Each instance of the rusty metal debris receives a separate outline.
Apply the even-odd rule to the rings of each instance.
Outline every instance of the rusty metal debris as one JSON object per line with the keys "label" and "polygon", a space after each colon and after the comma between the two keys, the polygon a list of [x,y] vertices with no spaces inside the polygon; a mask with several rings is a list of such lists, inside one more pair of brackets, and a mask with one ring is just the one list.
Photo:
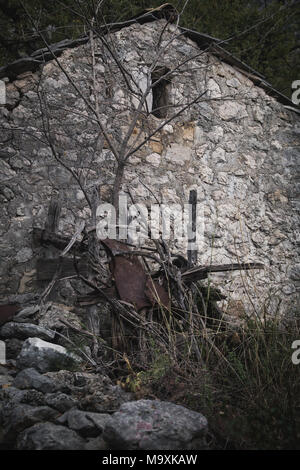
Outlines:
{"label": "rusty metal debris", "polygon": [[141,310],[142,308],[151,307],[151,303],[145,294],[145,289],[147,277],[140,263],[135,259],[130,259],[120,256],[113,257],[112,271],[112,275],[115,281],[117,290],[121,300],[125,301],[134,305],[137,311]]}
{"label": "rusty metal debris", "polygon": [[[206,279],[210,273],[238,270],[263,269],[263,265],[259,263],[230,264],[203,266],[192,266],[190,260],[180,255],[174,255],[164,251],[162,246],[156,244],[156,249],[151,249],[138,250],[127,243],[108,238],[100,241],[109,258],[110,278],[104,282],[102,273],[96,268],[96,283],[90,282],[89,273],[93,263],[88,262],[84,254],[89,253],[89,246],[84,235],[81,242],[75,234],[72,240],[48,229],[54,225],[51,218],[51,225],[47,225],[48,230],[35,229],[34,235],[44,244],[50,244],[60,249],[64,248],[63,254],[69,251],[73,251],[73,258],[64,256],[60,261],[60,273],[59,278],[78,275],[95,290],[84,296],[78,297],[79,305],[93,305],[104,299],[120,300],[133,306],[136,311],[140,313],[145,309],[158,308],[162,307],[169,310],[171,306],[171,294],[173,303],[177,300],[181,309],[186,309],[186,304],[184,291],[200,280]],[[39,262],[37,268],[37,279],[42,280],[48,280],[50,273],[52,277],[56,268],[57,260],[50,260]],[[157,271],[151,274],[146,259],[150,258],[160,265]],[[97,254],[94,263],[98,266],[101,260]],[[103,286],[99,289],[98,282]]]}
{"label": "rusty metal debris", "polygon": [[[37,280],[46,281],[51,273],[52,280],[42,295],[43,301],[57,281],[66,277],[80,279],[92,290],[88,293],[77,297],[78,306],[90,306],[104,301],[108,303],[112,313],[111,334],[112,348],[117,351],[132,351],[132,345],[138,345],[139,359],[142,364],[146,363],[146,339],[148,334],[161,336],[161,332],[171,324],[181,331],[186,331],[191,339],[192,349],[199,361],[202,361],[201,354],[194,332],[194,326],[219,322],[218,328],[223,329],[222,318],[223,313],[217,304],[218,301],[225,298],[222,293],[210,286],[208,288],[197,281],[208,278],[209,273],[264,268],[262,264],[254,263],[196,266],[197,253],[188,249],[188,257],[173,253],[163,239],[154,241],[154,247],[137,248],[127,243],[112,239],[97,240],[93,228],[87,228],[80,225],[77,231],[71,239],[56,233],[57,210],[50,210],[50,221],[44,230],[35,230],[34,234],[44,246],[49,244],[61,250],[59,258],[53,259],[53,251],[50,259],[39,260],[37,267]],[[95,342],[95,351],[99,347]],[[103,255],[105,250],[107,259]]]}
{"label": "rusty metal debris", "polygon": [[135,255],[129,253],[132,251],[128,245],[124,243],[109,239],[101,240],[106,248],[111,258],[110,268],[120,299],[133,305],[137,311],[154,306],[156,303],[169,309],[170,301],[169,296],[165,289],[156,281],[152,280],[149,274],[146,273],[144,268]]}
{"label": "rusty metal debris", "polygon": [[150,277],[149,276],[146,283],[145,292],[146,296],[149,298],[152,303],[153,304],[157,303],[159,305],[169,310],[170,308],[171,300],[168,293],[167,292],[157,281],[155,281]]}

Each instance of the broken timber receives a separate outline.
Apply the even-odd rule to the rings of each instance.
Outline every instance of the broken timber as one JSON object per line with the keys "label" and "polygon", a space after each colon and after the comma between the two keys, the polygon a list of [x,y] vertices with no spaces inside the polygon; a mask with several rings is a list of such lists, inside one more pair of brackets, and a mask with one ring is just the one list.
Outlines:
{"label": "broken timber", "polygon": [[226,272],[239,270],[262,269],[264,268],[264,265],[260,263],[235,263],[231,264],[218,265],[202,266],[197,266],[193,268],[189,269],[185,271],[181,274],[183,282],[194,282],[200,280],[206,279],[210,273],[222,272]]}
{"label": "broken timber", "polygon": [[[145,307],[149,307],[155,303],[158,303],[168,308],[170,300],[168,295],[164,288],[155,280],[157,273],[152,276],[146,275],[142,266],[135,255],[126,244],[115,240],[106,239],[101,241],[111,258],[110,268],[115,284],[109,294],[118,294],[120,299],[133,304],[139,310]],[[83,276],[87,276],[88,272],[88,261],[83,259],[77,260],[77,267],[75,270],[74,259],[70,258],[57,258],[55,259],[39,259],[37,265],[37,276],[40,281],[48,281],[52,279],[55,274],[60,262],[60,269],[59,278],[74,276],[79,273]],[[182,283],[187,285],[207,278],[210,273],[235,271],[240,270],[263,269],[264,265],[260,263],[237,263],[220,265],[200,266],[190,268],[187,259],[180,270]],[[87,252],[88,248],[87,243],[76,241],[75,235],[73,239],[54,233],[48,230],[35,229],[34,234],[36,241],[45,244],[54,246],[59,249],[66,251],[70,251],[75,249],[77,254]],[[87,305],[100,302],[102,296],[95,292],[91,292],[91,296],[87,295],[77,300],[81,301]],[[176,268],[176,262],[172,263]]]}
{"label": "broken timber", "polygon": [[[46,230],[47,229],[33,228],[33,236],[36,243],[42,243],[43,245],[52,246],[60,250],[64,250],[70,241],[70,237],[65,236]],[[71,251],[75,251],[79,253],[83,253],[83,252],[87,251],[87,242],[80,242],[76,241],[72,247]]]}

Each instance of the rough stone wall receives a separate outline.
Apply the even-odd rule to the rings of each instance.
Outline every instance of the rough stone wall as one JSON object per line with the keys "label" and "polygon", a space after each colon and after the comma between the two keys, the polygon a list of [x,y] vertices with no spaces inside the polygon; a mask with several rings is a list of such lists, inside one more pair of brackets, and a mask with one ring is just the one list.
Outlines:
{"label": "rough stone wall", "polygon": [[[233,314],[243,311],[243,304],[250,310],[266,308],[274,313],[277,308],[295,309],[296,291],[299,286],[299,262],[297,256],[296,164],[299,153],[299,117],[269,96],[242,73],[206,52],[200,51],[195,43],[183,36],[174,39],[174,27],[170,26],[164,31],[165,21],[161,20],[145,25],[134,25],[113,34],[119,58],[133,74],[140,87],[144,88],[148,67],[160,53],[158,64],[172,69],[181,62],[192,58],[173,73],[168,88],[169,104],[185,103],[207,89],[201,102],[194,104],[166,126],[132,156],[125,170],[123,189],[129,187],[136,202],[156,203],[153,194],[165,203],[187,203],[190,189],[197,189],[199,205],[203,205],[205,218],[204,242],[199,253],[201,264],[258,261],[265,264],[264,271],[210,276],[213,282],[222,286],[228,295],[227,309]],[[64,204],[59,228],[62,232],[72,234],[80,219],[88,219],[90,215],[84,196],[71,174],[54,159],[45,135],[49,131],[62,160],[83,178],[88,189],[98,186],[100,201],[107,201],[110,196],[117,164],[105,140],[99,136],[98,128],[91,111],[55,62],[51,61],[44,66],[41,72],[23,74],[12,83],[7,83],[7,106],[0,108],[1,155],[1,270],[0,287],[2,300],[9,294],[28,292],[36,288],[34,280],[36,261],[42,251],[32,241],[32,227],[44,227],[50,198],[58,194]],[[92,70],[91,44],[64,51],[59,61],[88,101],[94,105],[93,86],[100,97],[99,114],[115,140],[121,142],[130,121],[129,103],[134,107],[136,103],[128,98],[125,89],[124,78],[99,41],[95,41],[95,82]],[[135,129],[131,141],[140,140],[163,121],[150,114],[147,120],[141,119]],[[46,100],[49,119],[43,118]]]}

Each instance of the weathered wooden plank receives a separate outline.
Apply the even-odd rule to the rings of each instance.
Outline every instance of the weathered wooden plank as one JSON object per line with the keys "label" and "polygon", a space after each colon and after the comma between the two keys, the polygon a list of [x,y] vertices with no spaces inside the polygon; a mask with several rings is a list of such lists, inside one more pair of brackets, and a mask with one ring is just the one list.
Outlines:
{"label": "weathered wooden plank", "polygon": [[[62,235],[60,235],[50,231],[37,228],[33,228],[33,236],[36,243],[41,243],[46,245],[50,245],[60,250],[64,250],[69,243],[72,238]],[[87,243],[85,242],[82,243],[77,241],[74,244],[71,249],[71,251],[77,251],[81,253],[87,251]]]}
{"label": "weathered wooden plank", "polygon": [[54,198],[53,198],[50,203],[49,205],[47,219],[45,225],[45,230],[49,231],[50,232],[56,232],[58,228],[59,219],[61,211],[61,205],[60,201]]}
{"label": "weathered wooden plank", "polygon": [[182,280],[185,282],[192,282],[203,279],[207,278],[209,273],[223,272],[234,271],[238,270],[263,269],[264,265],[260,263],[240,263],[242,264],[235,263],[230,264],[217,265],[205,266],[199,266],[188,270],[182,273]]}

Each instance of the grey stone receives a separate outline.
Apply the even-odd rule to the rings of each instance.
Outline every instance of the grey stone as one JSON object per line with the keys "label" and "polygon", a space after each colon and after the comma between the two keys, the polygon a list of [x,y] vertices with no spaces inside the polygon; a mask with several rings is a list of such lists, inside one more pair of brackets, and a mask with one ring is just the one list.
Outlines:
{"label": "grey stone", "polygon": [[172,163],[182,166],[186,163],[185,162],[190,160],[191,156],[191,150],[187,147],[182,145],[174,144],[168,148],[165,158]]}
{"label": "grey stone", "polygon": [[155,400],[140,400],[123,404],[117,412],[112,415],[112,419],[106,425],[103,436],[111,449],[125,449],[132,450],[136,449],[151,450],[179,450],[202,449],[207,448],[205,437],[208,430],[208,426],[206,418],[201,414],[190,410],[182,406],[176,405],[172,403]]}
{"label": "grey stone", "polygon": [[4,365],[0,365],[0,375],[8,375],[12,376],[16,375],[16,372],[8,367]]}
{"label": "grey stone", "polygon": [[53,381],[48,377],[39,373],[38,371],[33,368],[27,368],[18,373],[13,382],[13,386],[20,389],[34,389],[40,391],[44,393],[50,393],[56,391],[58,387],[57,386],[54,381]]}
{"label": "grey stone", "polygon": [[219,147],[218,147],[212,154],[213,161],[217,162],[215,163],[226,162],[226,154],[223,148]]}
{"label": "grey stone", "polygon": [[246,109],[244,105],[242,105],[236,101],[225,101],[225,103],[220,106],[219,111],[220,116],[222,120],[240,119],[246,117],[247,117],[247,113]]}
{"label": "grey stone", "polygon": [[20,390],[12,386],[0,390],[0,402],[10,402],[14,404],[21,403],[37,406],[37,405],[41,406],[45,406],[45,401],[43,393],[33,389],[25,390]]}
{"label": "grey stone", "polygon": [[73,312],[71,308],[64,305],[50,302],[40,309],[39,318],[38,320],[39,326],[43,327],[47,329],[52,329],[59,330],[66,329],[66,325],[60,320],[66,320],[70,324],[75,327],[80,329],[81,325],[80,318]]}
{"label": "grey stone", "polygon": [[59,412],[63,413],[72,408],[78,404],[78,401],[74,398],[64,393],[50,393],[45,395],[45,400],[46,404],[58,410]]}
{"label": "grey stone", "polygon": [[18,251],[16,255],[16,259],[19,263],[23,263],[27,261],[32,257],[33,253],[31,249],[24,247],[26,248],[22,248],[20,251]]}
{"label": "grey stone", "polygon": [[14,403],[19,403],[21,402],[23,397],[24,397],[24,392],[14,387],[7,387],[9,388],[0,389],[0,402],[3,402],[10,401]]}
{"label": "grey stone", "polygon": [[53,340],[55,336],[55,332],[49,329],[47,329],[37,325],[29,323],[9,322],[2,327],[0,331],[0,335],[4,338],[10,338],[25,339],[31,337],[39,338],[45,340]]}
{"label": "grey stone", "polygon": [[59,370],[61,371],[57,371],[47,372],[46,371],[45,376],[48,377],[56,383],[57,389],[61,392],[69,394],[74,390],[74,383],[77,373],[74,373],[68,370]]}
{"label": "grey stone", "polygon": [[17,367],[20,369],[28,367],[33,367],[41,372],[53,371],[78,366],[82,360],[73,353],[69,353],[64,347],[47,342],[44,341],[38,338],[28,338],[24,343],[21,351],[17,359]]}
{"label": "grey stone", "polygon": [[17,441],[17,450],[83,450],[86,442],[74,431],[62,426],[47,422],[43,423],[37,424],[27,429],[20,434]]}
{"label": "grey stone", "polygon": [[148,162],[154,166],[156,166],[156,167],[160,165],[161,159],[160,155],[156,153],[152,153],[146,157],[146,161]]}
{"label": "grey stone", "polygon": [[290,285],[284,285],[282,288],[282,292],[287,295],[289,295],[295,292],[296,289],[294,285],[288,284]]}
{"label": "grey stone", "polygon": [[31,317],[36,313],[39,311],[40,307],[37,305],[32,305],[34,306],[29,306],[23,309],[16,315],[14,319],[21,319]]}
{"label": "grey stone", "polygon": [[38,406],[36,407],[24,404],[14,405],[9,404],[3,407],[1,412],[2,418],[2,424],[4,428],[4,440],[7,442],[14,441],[17,437],[18,434],[26,428],[31,426],[39,422],[54,419],[58,412],[46,406]]}
{"label": "grey stone", "polygon": [[9,360],[13,359],[14,360],[16,359],[21,350],[23,345],[23,341],[15,338],[13,338],[5,340],[6,346],[6,359]]}
{"label": "grey stone", "polygon": [[[25,294],[13,294],[8,296],[7,298],[7,302],[12,303],[19,303],[20,305],[29,304],[28,307],[29,308],[34,306],[30,305],[35,302],[37,302],[39,298],[39,294],[37,293],[27,293]],[[28,308],[26,306],[25,309]]]}
{"label": "grey stone", "polygon": [[49,372],[45,374],[47,376],[56,383],[60,391],[70,395],[75,396],[79,403],[78,407],[82,410],[100,413],[105,413],[115,411],[119,408],[122,403],[127,402],[133,398],[131,394],[125,392],[118,386],[114,386],[109,378],[102,374],[95,374],[84,372],[73,372],[65,370],[61,370],[57,372]]}
{"label": "grey stone", "polygon": [[0,374],[0,388],[2,388],[4,386],[9,386],[13,383],[14,379],[13,378],[11,375],[6,375]]}
{"label": "grey stone", "polygon": [[74,430],[84,437],[96,437],[100,434],[102,434],[106,424],[111,420],[110,415],[83,411],[75,409],[72,409],[63,414],[57,421],[60,424],[65,424],[70,428]]}
{"label": "grey stone", "polygon": [[87,442],[85,445],[85,450],[108,450],[109,448],[107,444],[101,436],[99,436],[95,438],[89,438],[88,437]]}

